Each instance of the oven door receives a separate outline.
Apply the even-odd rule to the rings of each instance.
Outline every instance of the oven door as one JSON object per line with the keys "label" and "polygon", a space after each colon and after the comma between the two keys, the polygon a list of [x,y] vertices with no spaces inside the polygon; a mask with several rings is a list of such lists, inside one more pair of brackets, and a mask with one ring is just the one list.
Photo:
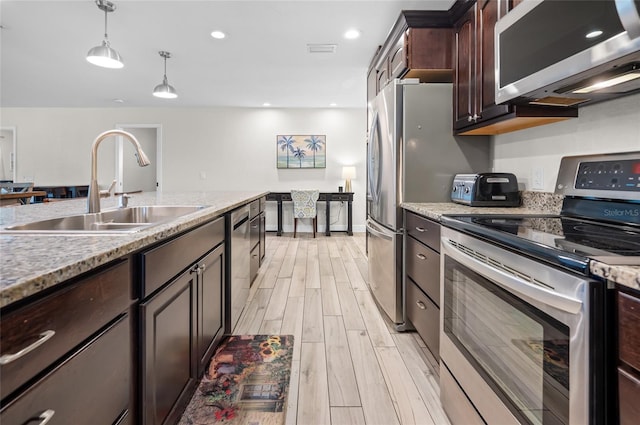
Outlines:
{"label": "oven door", "polygon": [[[590,420],[590,344],[589,325],[591,292],[589,281],[581,277],[566,273],[447,228],[443,228],[441,254],[441,359],[455,380],[447,380],[444,385],[459,385],[457,392],[464,391],[485,422],[491,424],[588,424]],[[456,391],[445,388],[441,392],[449,395],[442,400],[445,409],[453,418],[460,401],[450,398]]]}

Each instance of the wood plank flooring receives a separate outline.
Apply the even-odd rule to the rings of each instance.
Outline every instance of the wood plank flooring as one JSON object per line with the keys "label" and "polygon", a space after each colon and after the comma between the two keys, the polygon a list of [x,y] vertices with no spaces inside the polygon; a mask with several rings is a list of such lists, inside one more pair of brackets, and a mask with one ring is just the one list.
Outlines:
{"label": "wood plank flooring", "polygon": [[391,323],[380,313],[367,285],[367,264],[364,234],[356,234],[352,237],[334,233],[330,238],[319,234],[314,240],[310,234],[277,236],[267,233],[265,260],[252,287],[248,302],[233,334],[292,334],[295,338],[290,390],[287,406],[286,425],[384,425],[401,424],[450,425],[439,401],[438,366],[418,335],[410,332],[396,333]]}

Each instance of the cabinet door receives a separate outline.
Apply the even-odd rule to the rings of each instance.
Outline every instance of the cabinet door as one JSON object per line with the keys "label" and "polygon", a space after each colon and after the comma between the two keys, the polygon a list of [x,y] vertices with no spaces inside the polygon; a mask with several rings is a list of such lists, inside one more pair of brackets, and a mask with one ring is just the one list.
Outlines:
{"label": "cabinet door", "polygon": [[377,73],[375,68],[371,68],[367,75],[367,103],[373,100],[376,96],[378,91],[377,88]]}
{"label": "cabinet door", "polygon": [[474,4],[457,23],[455,27],[454,50],[454,77],[453,90],[454,94],[453,105],[454,114],[453,121],[454,130],[467,126],[472,122],[475,109],[475,81],[476,69],[475,54],[476,20],[477,4]]}
{"label": "cabinet door", "polygon": [[408,67],[407,59],[406,42],[407,33],[405,32],[397,39],[388,56],[389,70],[389,79],[401,78],[404,74]]}
{"label": "cabinet door", "polygon": [[196,327],[195,307],[196,275],[187,271],[178,277],[153,297],[141,304],[142,378],[142,423],[148,425],[157,425],[176,422],[190,398],[197,382],[195,378],[196,374],[194,347]]}
{"label": "cabinet door", "polygon": [[477,28],[477,47],[478,69],[476,79],[476,86],[475,95],[477,108],[474,113],[478,115],[477,122],[508,113],[510,108],[506,105],[495,105],[495,42],[494,29],[496,22],[507,12],[507,0],[483,0],[478,3]]}
{"label": "cabinet door", "polygon": [[377,91],[380,92],[386,85],[389,81],[389,73],[388,62],[386,59],[381,65],[381,66],[377,71]]}
{"label": "cabinet door", "polygon": [[197,304],[198,308],[198,342],[197,346],[198,362],[197,379],[201,376],[215,348],[218,338],[223,334],[223,292],[225,271],[224,266],[224,245],[220,245],[209,254],[196,264],[200,271],[198,282]]}

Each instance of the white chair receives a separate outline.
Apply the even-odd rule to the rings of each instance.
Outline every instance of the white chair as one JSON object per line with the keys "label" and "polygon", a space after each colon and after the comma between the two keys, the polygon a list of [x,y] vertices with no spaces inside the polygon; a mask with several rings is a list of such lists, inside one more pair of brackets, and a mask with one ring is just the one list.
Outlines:
{"label": "white chair", "polygon": [[317,224],[317,209],[316,204],[319,197],[319,190],[291,190],[291,197],[293,202],[294,218],[294,238],[296,237],[297,229],[297,222],[299,218],[313,218],[313,237],[316,238]]}

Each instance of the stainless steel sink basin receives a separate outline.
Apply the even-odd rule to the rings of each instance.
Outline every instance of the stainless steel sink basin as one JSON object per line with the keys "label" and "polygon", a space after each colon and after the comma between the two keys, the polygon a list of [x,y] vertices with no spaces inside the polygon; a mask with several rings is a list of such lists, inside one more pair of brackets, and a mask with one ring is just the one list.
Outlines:
{"label": "stainless steel sink basin", "polygon": [[190,214],[204,208],[204,206],[134,206],[130,207],[104,211],[99,213],[83,214],[39,221],[7,227],[1,230],[5,232],[46,233],[113,233],[134,232]]}

